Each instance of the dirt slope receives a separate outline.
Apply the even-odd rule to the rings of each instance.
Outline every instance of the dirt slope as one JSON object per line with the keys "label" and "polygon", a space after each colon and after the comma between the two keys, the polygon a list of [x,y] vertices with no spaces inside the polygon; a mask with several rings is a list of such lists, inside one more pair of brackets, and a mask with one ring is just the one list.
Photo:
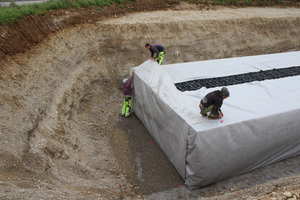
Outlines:
{"label": "dirt slope", "polygon": [[[120,197],[119,182],[123,187],[123,197],[130,199],[144,198],[149,199],[195,199],[208,197],[214,199],[240,199],[255,198],[266,195],[280,196],[284,190],[299,191],[299,161],[298,157],[237,177],[218,183],[196,191],[189,191],[186,187],[173,188],[184,183],[160,149],[136,117],[125,119],[120,116],[122,103],[121,80],[129,75],[130,68],[137,66],[149,58],[149,52],[143,47],[146,42],[161,42],[168,51],[163,63],[173,63],[283,52],[300,50],[300,13],[298,8],[246,8],[242,9],[212,8],[199,11],[202,7],[197,5],[183,4],[173,8],[180,11],[166,11],[138,13],[114,19],[94,17],[93,10],[84,10],[54,11],[47,16],[30,16],[25,23],[19,22],[12,26],[0,26],[1,41],[0,106],[0,199],[115,199]],[[79,23],[88,20],[93,23]],[[231,194],[223,195],[226,191]],[[115,16],[111,14],[103,17]]]}

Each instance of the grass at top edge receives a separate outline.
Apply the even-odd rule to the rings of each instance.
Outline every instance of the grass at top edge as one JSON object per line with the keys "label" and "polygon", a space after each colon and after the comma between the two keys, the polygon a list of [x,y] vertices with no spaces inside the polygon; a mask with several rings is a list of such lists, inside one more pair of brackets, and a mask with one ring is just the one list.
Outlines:
{"label": "grass at top edge", "polygon": [[[115,3],[120,4],[124,4],[130,1],[136,2],[138,0],[49,0],[44,2],[31,4],[17,5],[11,0],[10,6],[4,7],[0,7],[0,25],[10,24],[11,25],[16,21],[23,18],[28,15],[37,14],[43,14],[50,10],[61,9],[66,9],[72,7],[78,9],[81,7],[86,7],[99,6],[98,11],[102,12],[102,8],[105,6],[108,6]],[[255,2],[260,5],[273,6],[280,3],[284,3],[288,0],[240,0],[242,1],[236,0],[211,0],[210,3],[216,5],[245,5],[252,6]],[[182,0],[187,2],[194,3],[198,2],[204,4],[210,1],[208,0]],[[300,2],[300,0],[290,0],[293,2]],[[165,0],[161,0],[162,4]],[[1,1],[5,0],[0,0]]]}
{"label": "grass at top edge", "polygon": [[21,19],[28,15],[36,14],[43,14],[48,11],[58,9],[66,9],[72,7],[78,9],[81,7],[87,7],[98,6],[102,8],[105,6],[108,6],[112,4],[118,0],[49,0],[51,1],[46,1],[41,3],[27,4],[21,5],[17,5],[13,2],[10,3],[10,6],[2,7],[0,7],[0,25],[8,24],[12,25],[13,23],[19,19]]}

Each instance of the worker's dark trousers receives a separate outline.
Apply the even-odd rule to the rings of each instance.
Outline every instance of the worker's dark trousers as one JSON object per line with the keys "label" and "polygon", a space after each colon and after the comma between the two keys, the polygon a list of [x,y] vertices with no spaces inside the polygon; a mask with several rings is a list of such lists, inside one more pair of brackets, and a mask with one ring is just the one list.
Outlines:
{"label": "worker's dark trousers", "polygon": [[122,114],[123,116],[128,117],[130,115],[131,105],[131,96],[125,96],[123,99],[123,103]]}

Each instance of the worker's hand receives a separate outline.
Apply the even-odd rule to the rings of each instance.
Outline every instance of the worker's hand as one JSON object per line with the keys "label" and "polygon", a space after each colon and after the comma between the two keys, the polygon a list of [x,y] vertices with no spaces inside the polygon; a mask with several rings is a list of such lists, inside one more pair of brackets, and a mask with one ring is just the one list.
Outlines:
{"label": "worker's hand", "polygon": [[156,58],[153,60],[156,61],[158,59]]}
{"label": "worker's hand", "polygon": [[220,109],[220,114],[222,114],[222,117],[224,115],[222,111]]}
{"label": "worker's hand", "polygon": [[132,75],[134,75],[134,71],[132,71]]}
{"label": "worker's hand", "polygon": [[152,57],[148,58],[151,59],[152,59]]}
{"label": "worker's hand", "polygon": [[218,117],[221,118],[223,117],[223,112],[222,114],[221,110]]}

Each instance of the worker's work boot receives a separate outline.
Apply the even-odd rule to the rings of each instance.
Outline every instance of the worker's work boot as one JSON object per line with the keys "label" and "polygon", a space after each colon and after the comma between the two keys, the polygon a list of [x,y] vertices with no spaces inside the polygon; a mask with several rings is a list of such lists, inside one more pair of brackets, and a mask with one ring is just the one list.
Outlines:
{"label": "worker's work boot", "polygon": [[207,113],[202,113],[202,111],[200,111],[200,113],[203,117],[207,117]]}
{"label": "worker's work boot", "polygon": [[129,117],[130,113],[130,107],[128,105],[126,108],[125,117]]}
{"label": "worker's work boot", "polygon": [[126,105],[125,98],[124,96],[123,101],[122,114],[122,116],[125,116],[126,109]]}
{"label": "worker's work boot", "polygon": [[208,120],[209,119],[215,120],[213,119],[219,119],[219,117],[218,116],[212,117],[213,116],[208,116]]}

